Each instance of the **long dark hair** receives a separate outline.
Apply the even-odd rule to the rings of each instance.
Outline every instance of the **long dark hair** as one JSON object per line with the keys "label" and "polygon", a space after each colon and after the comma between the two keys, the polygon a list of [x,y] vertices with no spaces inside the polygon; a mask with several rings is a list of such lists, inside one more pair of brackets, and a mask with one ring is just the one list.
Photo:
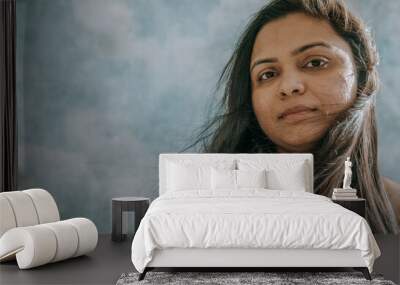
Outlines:
{"label": "long dark hair", "polygon": [[326,196],[331,196],[334,187],[340,187],[343,180],[343,167],[346,157],[350,156],[353,163],[353,178],[352,185],[367,202],[367,218],[374,232],[381,233],[398,233],[399,229],[393,209],[386,192],[378,169],[377,148],[377,134],[375,110],[375,99],[378,86],[378,76],[376,68],[378,57],[374,42],[361,20],[354,16],[345,6],[341,0],[272,0],[254,15],[239,39],[232,55],[223,70],[217,84],[217,90],[224,86],[223,95],[217,107],[216,113],[203,127],[193,143],[188,148],[201,144],[200,150],[209,153],[276,153],[276,146],[262,130],[256,118],[252,105],[251,97],[252,91],[249,67],[254,42],[259,31],[267,23],[282,17],[290,13],[301,12],[316,18],[328,21],[334,30],[350,45],[356,65],[358,82],[357,87],[357,96],[353,106],[338,116],[334,124],[320,141],[318,146],[314,152],[315,170],[314,192]]}

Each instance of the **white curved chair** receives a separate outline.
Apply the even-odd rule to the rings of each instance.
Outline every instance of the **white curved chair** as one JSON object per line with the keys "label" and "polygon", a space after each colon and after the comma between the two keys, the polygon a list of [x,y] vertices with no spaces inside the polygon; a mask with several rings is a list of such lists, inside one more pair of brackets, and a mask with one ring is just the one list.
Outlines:
{"label": "white curved chair", "polygon": [[0,262],[16,259],[20,269],[26,269],[78,256],[83,255],[95,249],[98,239],[98,234],[97,229],[94,223],[88,219],[84,218],[76,218],[60,221],[59,211],[55,202],[50,193],[42,189],[28,189],[30,190],[5,192],[0,193]]}

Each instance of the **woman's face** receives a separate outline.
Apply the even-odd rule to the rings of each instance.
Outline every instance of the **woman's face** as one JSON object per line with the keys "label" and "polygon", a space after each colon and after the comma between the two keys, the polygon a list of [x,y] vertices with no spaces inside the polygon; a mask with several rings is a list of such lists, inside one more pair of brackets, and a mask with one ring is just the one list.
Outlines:
{"label": "woman's face", "polygon": [[266,134],[277,146],[279,152],[307,152],[312,151],[314,147],[332,125],[339,113],[349,108],[355,100],[357,85],[356,71],[353,57],[350,46],[333,29],[327,21],[317,19],[301,13],[293,13],[264,25],[256,37],[251,57],[250,70],[252,90],[252,102],[256,117],[261,127]]}

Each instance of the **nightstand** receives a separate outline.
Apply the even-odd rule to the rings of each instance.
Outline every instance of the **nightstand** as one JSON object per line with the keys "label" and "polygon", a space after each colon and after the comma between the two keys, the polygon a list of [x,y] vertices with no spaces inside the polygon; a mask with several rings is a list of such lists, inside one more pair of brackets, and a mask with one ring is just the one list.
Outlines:
{"label": "nightstand", "polygon": [[366,200],[362,198],[359,198],[355,199],[346,199],[348,200],[342,199],[332,199],[333,202],[338,204],[345,208],[350,210],[358,214],[364,218],[366,217]]}
{"label": "nightstand", "polygon": [[126,239],[126,235],[122,233],[122,218],[123,212],[130,211],[134,211],[135,215],[135,233],[139,225],[141,220],[144,216],[149,206],[150,202],[150,198],[138,197],[121,197],[117,198],[112,198],[112,241],[122,241]]}

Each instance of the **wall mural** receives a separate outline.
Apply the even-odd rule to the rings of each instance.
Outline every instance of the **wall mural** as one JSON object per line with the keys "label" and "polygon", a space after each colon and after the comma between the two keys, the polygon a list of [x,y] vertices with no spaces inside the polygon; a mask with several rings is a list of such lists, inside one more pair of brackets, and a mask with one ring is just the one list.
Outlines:
{"label": "wall mural", "polygon": [[[17,0],[17,85],[19,128],[19,189],[41,187],[50,191],[57,199],[62,218],[84,216],[93,220],[101,232],[111,232],[111,198],[121,196],[144,196],[154,199],[158,194],[158,154],[163,152],[202,151],[204,142],[209,151],[276,151],[279,146],[281,151],[296,151],[282,125],[274,125],[266,114],[281,114],[284,110],[279,102],[290,99],[286,94],[272,102],[271,96],[265,99],[265,94],[280,94],[278,90],[290,92],[296,84],[296,72],[289,74],[287,84],[278,89],[272,81],[263,85],[255,79],[269,80],[279,75],[278,68],[264,63],[255,67],[248,83],[253,84],[254,110],[253,116],[245,117],[253,127],[244,126],[246,135],[235,137],[236,142],[225,129],[223,136],[232,143],[228,146],[223,144],[215,134],[216,128],[209,128],[215,132],[204,141],[199,134],[215,118],[224,90],[215,88],[224,67],[235,50],[235,46],[250,19],[266,2],[262,0],[243,1],[223,0],[216,1],[96,0],[45,0],[39,1]],[[397,17],[400,7],[395,0],[380,2],[369,0],[347,1],[353,12],[363,18],[376,42],[381,61],[376,67],[382,84],[376,96],[376,107],[378,138],[378,169],[391,191],[387,196],[394,208],[393,212],[387,211],[386,216],[376,217],[376,228],[391,233],[391,225],[379,226],[380,222],[400,215],[400,189],[397,183],[400,179],[398,164],[400,153],[397,143],[400,139],[400,115],[396,109],[400,104],[398,77],[400,73],[399,41],[393,35],[400,33],[400,24]],[[316,96],[301,102],[309,107],[318,104],[331,107],[317,111],[319,115],[343,110],[333,108],[335,102],[350,103],[339,96],[346,90],[351,94],[352,79],[340,81],[350,74],[349,65],[342,65],[336,70],[330,82],[321,83],[322,77],[312,83]],[[283,35],[291,41],[282,40],[272,24],[256,42],[252,60],[264,56],[288,59],[285,47],[299,45],[302,37],[288,37],[290,29]],[[300,21],[305,25],[314,25],[305,19],[293,18],[280,23],[280,27]],[[327,130],[331,117],[319,117],[317,126]],[[325,187],[321,175],[318,192],[327,195],[332,189]],[[315,67],[326,63],[322,54],[309,63]],[[344,40],[331,35],[326,38],[343,47]],[[324,92],[337,92],[338,97],[322,97]],[[297,129],[299,136],[306,133],[314,129]],[[334,160],[339,166],[343,173],[344,160]],[[357,162],[353,157],[353,175],[358,170]],[[270,140],[265,140],[259,134],[268,134]],[[295,88],[301,93],[304,88],[301,84]],[[247,90],[239,80],[235,85]],[[293,66],[289,60],[280,66]],[[326,30],[318,30],[321,35],[326,36]],[[361,173],[355,185],[361,184]],[[312,134],[320,138],[320,131]],[[228,121],[235,129],[234,120]],[[322,118],[326,118],[325,125],[321,123]],[[265,69],[270,72],[259,73]]]}

